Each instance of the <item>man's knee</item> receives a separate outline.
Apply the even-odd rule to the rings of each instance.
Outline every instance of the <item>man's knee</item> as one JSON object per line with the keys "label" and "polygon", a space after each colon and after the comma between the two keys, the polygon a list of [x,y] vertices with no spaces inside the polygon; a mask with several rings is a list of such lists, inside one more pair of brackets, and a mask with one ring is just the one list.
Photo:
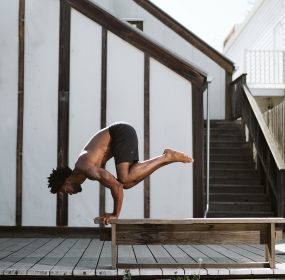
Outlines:
{"label": "man's knee", "polygon": [[124,189],[128,189],[134,186],[134,184],[135,186],[137,182],[133,180],[132,179],[130,176],[120,176],[119,175],[118,180],[121,184],[123,184]]}

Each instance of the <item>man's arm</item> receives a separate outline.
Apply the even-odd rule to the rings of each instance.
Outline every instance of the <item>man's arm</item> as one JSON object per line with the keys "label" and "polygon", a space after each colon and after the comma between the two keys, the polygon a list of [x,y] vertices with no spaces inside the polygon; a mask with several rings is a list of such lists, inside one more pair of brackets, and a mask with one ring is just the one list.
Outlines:
{"label": "man's arm", "polygon": [[96,180],[100,182],[101,184],[110,189],[114,202],[114,207],[113,212],[112,214],[108,214],[103,217],[103,222],[104,224],[108,224],[110,219],[113,218],[118,218],[120,214],[122,206],[123,200],[123,186],[111,173],[104,169],[95,167],[92,166],[85,171],[87,178],[91,180]]}

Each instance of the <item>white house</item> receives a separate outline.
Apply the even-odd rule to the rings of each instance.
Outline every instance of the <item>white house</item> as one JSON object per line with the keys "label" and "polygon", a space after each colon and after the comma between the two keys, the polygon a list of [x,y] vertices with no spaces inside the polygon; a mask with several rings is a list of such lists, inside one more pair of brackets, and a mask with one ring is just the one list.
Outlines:
{"label": "white house", "polygon": [[239,25],[235,26],[226,39],[224,43],[224,54],[231,59],[235,63],[236,69],[234,76],[237,77],[243,73],[247,73],[247,82],[253,95],[255,96],[261,107],[264,110],[277,104],[284,98],[285,80],[285,2],[282,0],[256,0],[252,9],[244,21]]}
{"label": "white house", "polygon": [[[110,194],[96,182],[84,182],[82,193],[69,198],[65,195],[53,195],[49,193],[46,178],[54,167],[68,165],[72,167],[82,147],[95,131],[115,121],[122,120],[129,122],[136,128],[140,142],[139,146],[141,159],[152,157],[161,153],[165,147],[171,146],[193,155],[196,165],[178,165],[168,166],[154,174],[149,180],[126,192],[122,217],[198,217],[203,215],[203,115],[203,94],[207,86],[207,76],[214,78],[209,87],[212,119],[225,119],[227,115],[227,93],[234,68],[233,63],[148,1],[132,0],[95,1],[81,0],[3,0],[0,4],[0,92],[1,96],[0,111],[0,191],[0,225],[17,226],[53,226],[57,225],[80,226],[93,226],[91,218],[112,210],[112,200]],[[116,173],[112,161],[107,167],[111,172]],[[142,31],[129,25],[137,25]]]}

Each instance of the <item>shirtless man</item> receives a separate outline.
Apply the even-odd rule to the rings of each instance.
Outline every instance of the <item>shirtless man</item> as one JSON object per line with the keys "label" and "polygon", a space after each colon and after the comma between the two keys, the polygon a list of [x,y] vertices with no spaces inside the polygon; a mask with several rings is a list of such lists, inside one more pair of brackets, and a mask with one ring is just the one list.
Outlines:
{"label": "shirtless man", "polygon": [[[119,217],[123,200],[123,189],[128,189],[134,186],[144,179],[156,170],[165,165],[176,162],[189,163],[193,162],[192,158],[181,152],[176,151],[172,149],[165,149],[163,154],[154,158],[139,163],[138,148],[138,141],[136,132],[134,128],[128,124],[123,122],[119,122],[113,124],[108,127],[101,130],[92,137],[82,150],[76,162],[73,171],[68,167],[54,169],[48,178],[49,186],[51,193],[63,192],[71,195],[82,191],[81,184],[87,179],[99,181],[101,184],[110,189],[114,202],[114,209],[112,214],[106,214],[102,218],[104,224],[108,224],[110,219]],[[114,157],[116,167],[117,179],[104,168],[106,163],[111,157]]]}

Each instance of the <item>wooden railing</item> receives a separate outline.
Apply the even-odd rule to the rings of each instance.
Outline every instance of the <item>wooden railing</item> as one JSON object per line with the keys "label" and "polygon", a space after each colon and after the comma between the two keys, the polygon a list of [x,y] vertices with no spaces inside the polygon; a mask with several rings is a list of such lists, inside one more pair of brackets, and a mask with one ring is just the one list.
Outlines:
{"label": "wooden railing", "polygon": [[285,194],[285,165],[279,153],[275,142],[265,122],[261,112],[254,98],[251,94],[246,84],[246,74],[244,74],[232,82],[232,113],[233,119],[241,118],[243,122],[248,129],[249,135],[249,140],[254,146],[256,153],[256,162],[257,170],[260,175],[263,184],[265,185],[267,193],[271,195],[274,209],[276,216],[285,217],[285,200],[284,202]]}
{"label": "wooden railing", "polygon": [[273,136],[277,144],[278,148],[281,153],[281,158],[282,156],[283,161],[285,161],[285,102],[283,99],[283,102],[271,109],[263,113],[264,118],[269,128],[269,129]]}
{"label": "wooden railing", "polygon": [[285,56],[285,51],[271,50],[246,50],[244,56],[246,73],[248,74],[247,79],[247,83],[253,87],[258,87],[262,86],[262,88],[268,87],[273,88],[284,88],[285,84],[284,66]]}

